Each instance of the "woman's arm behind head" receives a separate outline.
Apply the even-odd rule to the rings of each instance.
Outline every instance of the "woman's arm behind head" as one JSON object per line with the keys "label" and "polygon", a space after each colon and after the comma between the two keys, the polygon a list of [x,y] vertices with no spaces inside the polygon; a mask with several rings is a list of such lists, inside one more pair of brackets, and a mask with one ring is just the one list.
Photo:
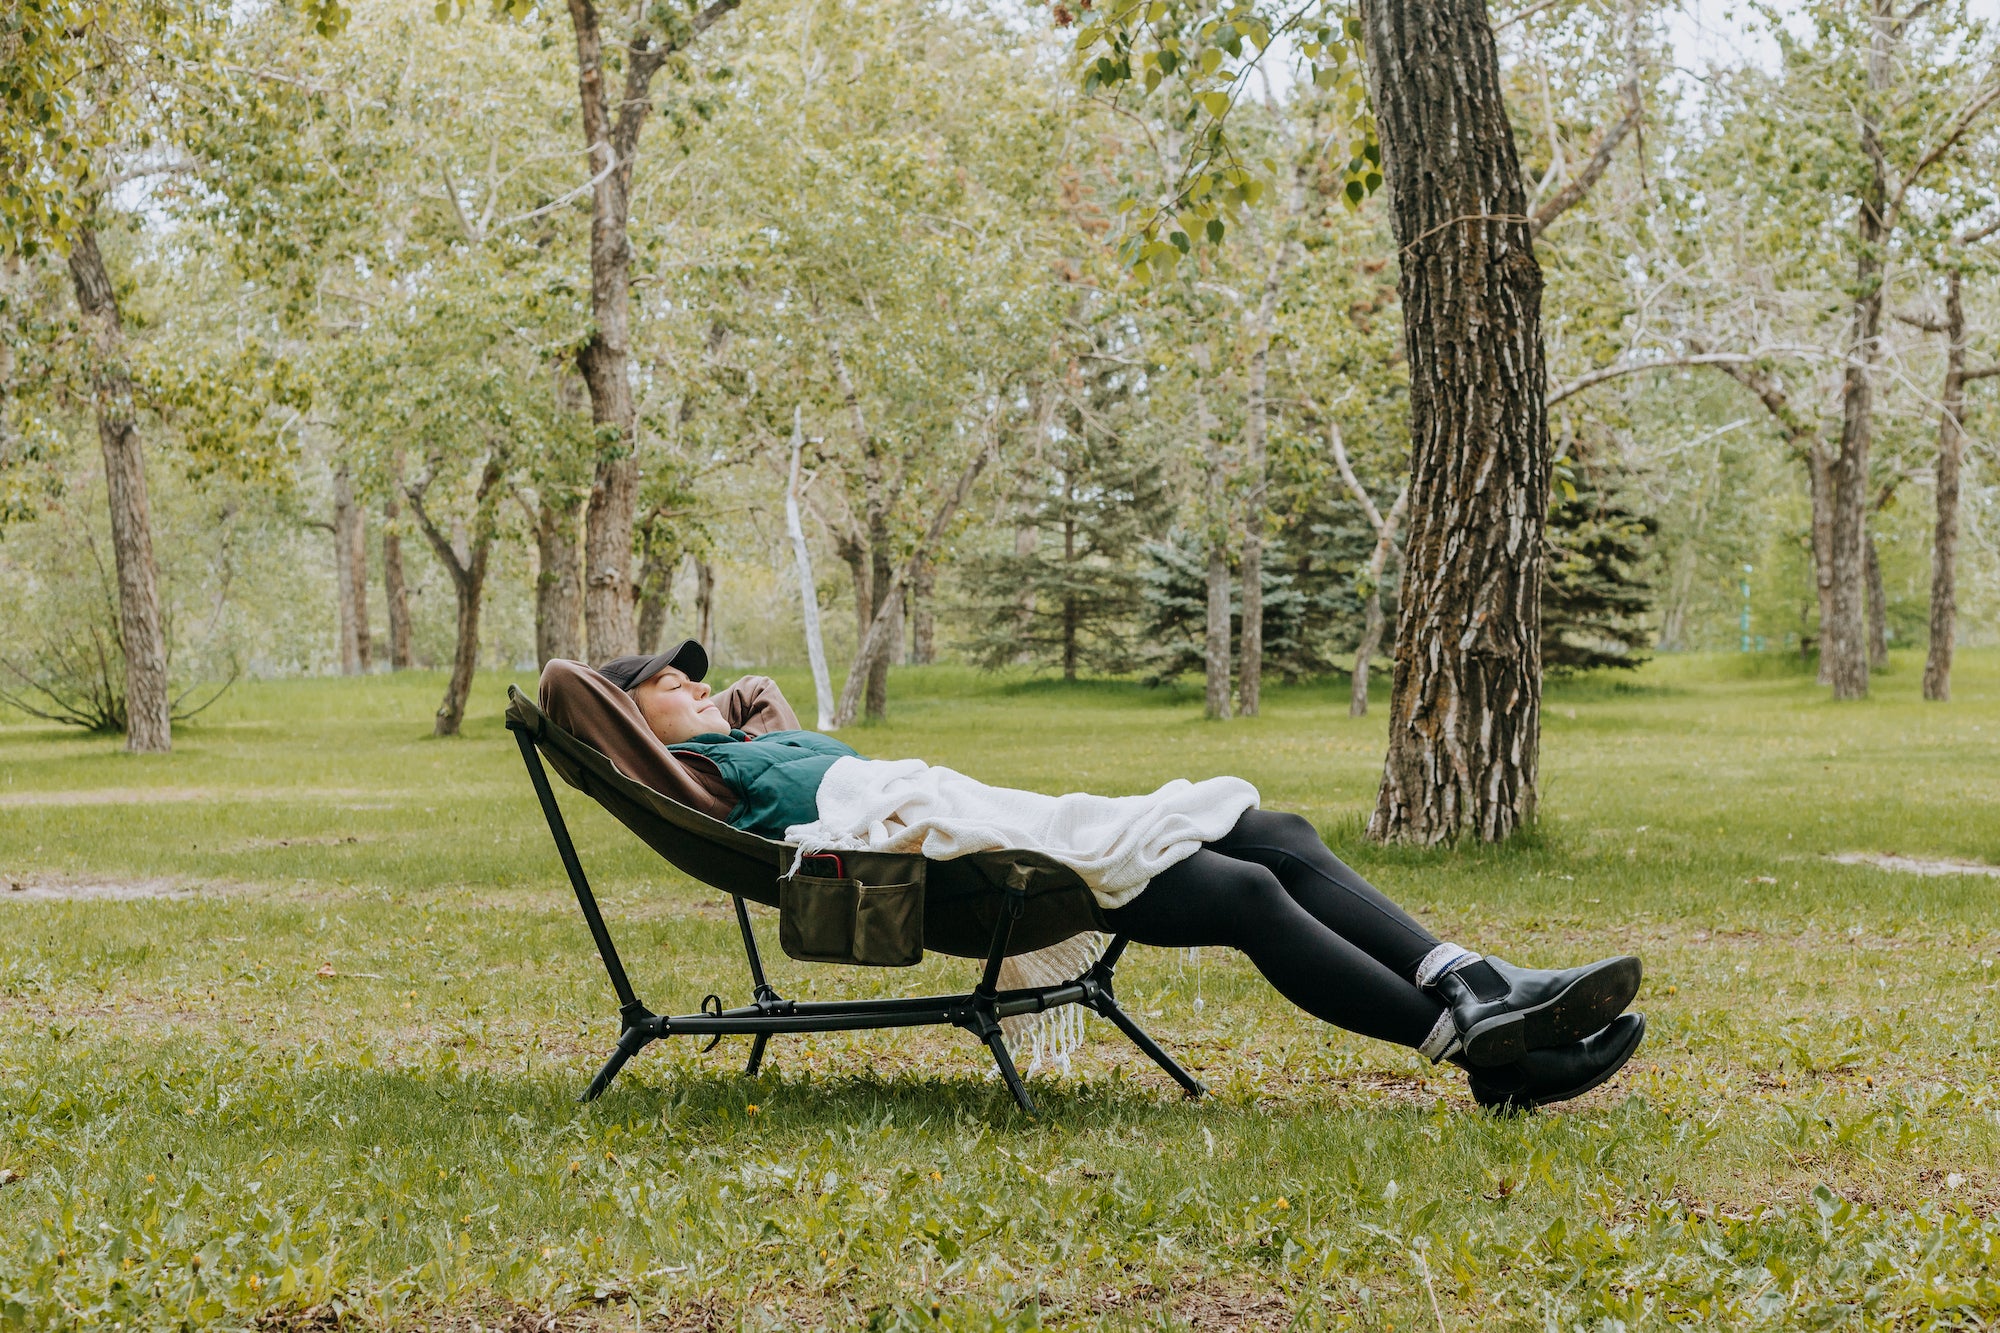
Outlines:
{"label": "woman's arm behind head", "polygon": [[753,736],[782,731],[801,730],[801,725],[794,711],[774,681],[767,676],[751,675],[739,679],[719,696],[717,702],[730,725]]}

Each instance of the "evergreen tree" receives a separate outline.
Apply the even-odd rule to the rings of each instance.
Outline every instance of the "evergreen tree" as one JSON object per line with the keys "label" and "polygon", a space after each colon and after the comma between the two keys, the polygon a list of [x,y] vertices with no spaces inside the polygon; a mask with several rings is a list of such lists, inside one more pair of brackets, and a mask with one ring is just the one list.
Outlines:
{"label": "evergreen tree", "polygon": [[[1176,528],[1165,539],[1145,545],[1146,564],[1140,574],[1144,606],[1144,646],[1139,654],[1149,684],[1162,684],[1185,674],[1202,674],[1207,604],[1207,548],[1193,535]],[[1308,623],[1314,600],[1298,587],[1292,557],[1282,540],[1266,543],[1262,583],[1264,601],[1263,640],[1265,669],[1289,681],[1316,675],[1325,668],[1309,647]],[[1231,642],[1241,642],[1240,571],[1232,569]]]}
{"label": "evergreen tree", "polygon": [[1064,679],[1075,680],[1081,671],[1108,675],[1131,669],[1134,629],[1141,607],[1138,553],[1167,522],[1169,503],[1160,463],[1119,429],[1117,417],[1129,394],[1119,377],[1108,374],[1079,384],[1074,374],[1040,459],[1023,478],[1024,502],[1016,518],[1015,535],[1032,534],[1026,543],[973,558],[964,566],[977,626],[969,647],[975,660],[989,668],[1016,661],[1060,669]]}
{"label": "evergreen tree", "polygon": [[1606,667],[1631,669],[1643,662],[1651,634],[1645,620],[1652,607],[1652,589],[1642,570],[1657,523],[1598,493],[1584,490],[1560,497],[1550,511],[1547,529],[1548,555],[1542,593],[1542,652],[1544,673],[1559,675]]}

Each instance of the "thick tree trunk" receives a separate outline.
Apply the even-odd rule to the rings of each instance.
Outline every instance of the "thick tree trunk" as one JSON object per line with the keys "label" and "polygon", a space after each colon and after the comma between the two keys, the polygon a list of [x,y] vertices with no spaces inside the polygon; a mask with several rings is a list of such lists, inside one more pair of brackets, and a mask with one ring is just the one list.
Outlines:
{"label": "thick tree trunk", "polygon": [[1382,840],[1436,843],[1456,837],[1468,824],[1481,840],[1500,841],[1535,818],[1540,724],[1540,591],[1549,482],[1546,379],[1540,323],[1541,272],[1532,249],[1524,188],[1502,91],[1496,45],[1483,0],[1369,0],[1362,11],[1369,77],[1398,238],[1413,440],[1409,530],[1398,624],[1388,752],[1370,836]]}
{"label": "thick tree trunk", "polygon": [[68,264],[92,357],[92,389],[106,480],[110,523],[119,590],[119,640],[124,656],[128,752],[163,753],[171,750],[171,701],[169,692],[167,650],[150,523],[150,511],[143,452],[138,432],[121,315],[110,278],[91,228],[83,226],[76,235]]}
{"label": "thick tree trunk", "polygon": [[391,655],[390,663],[392,670],[407,670],[413,666],[411,617],[401,544],[401,506],[399,496],[401,481],[398,474],[384,508],[384,522],[381,541],[384,582]]}
{"label": "thick tree trunk", "polygon": [[932,665],[935,661],[935,628],[934,619],[935,561],[927,555],[917,565],[912,576],[909,596],[910,600],[911,660],[915,665]]}
{"label": "thick tree trunk", "polygon": [[1935,510],[1927,656],[1921,691],[1925,700],[1948,702],[1956,629],[1955,572],[1958,539],[1961,472],[1964,448],[1963,426],[1967,339],[1960,272],[1954,268],[1947,276],[1945,332],[1948,338],[1947,372],[1942,395],[1935,474]]}
{"label": "thick tree trunk", "polygon": [[536,649],[539,666],[554,660],[583,660],[586,651],[582,623],[584,591],[577,537],[581,503],[558,488],[545,488],[538,498],[534,516],[538,563],[536,581]]}
{"label": "thick tree trunk", "polygon": [[1888,665],[1886,613],[1886,594],[1877,547],[1872,533],[1867,533],[1865,541],[1865,561],[1868,631],[1868,659],[1871,670],[1881,670]]}
{"label": "thick tree trunk", "polygon": [[636,413],[629,376],[631,317],[629,218],[631,178],[641,131],[651,108],[650,81],[678,45],[686,45],[736,4],[737,0],[717,0],[695,14],[683,31],[663,43],[641,27],[623,44],[624,89],[614,108],[607,106],[599,15],[593,0],[568,0],[577,49],[582,127],[594,177],[590,242],[592,331],[575,358],[590,395],[593,422],[616,443],[597,463],[586,514],[584,610],[588,651],[596,662],[637,650],[631,570],[638,478]]}
{"label": "thick tree trunk", "polygon": [[1831,622],[1822,628],[1822,652],[1836,700],[1861,699],[1868,693],[1869,664],[1866,625],[1866,518],[1872,436],[1873,366],[1877,355],[1882,311],[1888,200],[1885,153],[1876,117],[1891,77],[1892,16],[1888,0],[1874,0],[1864,99],[1860,109],[1862,150],[1870,172],[1856,213],[1854,298],[1850,342],[1842,378],[1842,418],[1839,451],[1832,464]]}
{"label": "thick tree trunk", "polygon": [[477,665],[479,650],[479,633],[483,596],[484,571],[483,558],[477,576],[454,580],[456,608],[453,662],[445,696],[436,713],[434,735],[441,736],[458,736]]}

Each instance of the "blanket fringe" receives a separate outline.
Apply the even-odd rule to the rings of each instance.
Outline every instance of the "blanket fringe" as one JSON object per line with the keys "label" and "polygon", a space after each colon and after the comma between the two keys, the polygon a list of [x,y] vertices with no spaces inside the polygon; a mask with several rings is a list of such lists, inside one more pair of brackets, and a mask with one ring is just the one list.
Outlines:
{"label": "blanket fringe", "polygon": [[[1085,1041],[1084,1010],[1078,1005],[1065,1005],[1051,1010],[1002,1018],[1002,1035],[1024,1078],[1045,1067],[1071,1073],[1071,1060]],[[998,983],[1002,990],[1059,985],[1079,977],[1098,961],[1108,943],[1108,936],[1098,932],[1086,932],[1039,950],[1004,959]]]}

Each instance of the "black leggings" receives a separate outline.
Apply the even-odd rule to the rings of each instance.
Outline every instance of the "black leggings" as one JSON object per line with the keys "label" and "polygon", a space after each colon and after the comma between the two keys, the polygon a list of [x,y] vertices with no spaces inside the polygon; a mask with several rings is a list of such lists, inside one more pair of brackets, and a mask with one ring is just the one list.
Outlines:
{"label": "black leggings", "polygon": [[1110,927],[1143,944],[1166,947],[1228,946],[1241,951],[1286,998],[1321,1020],[1361,1034],[1415,1048],[1431,1032],[1443,1007],[1413,983],[1417,963],[1440,941],[1334,855],[1303,816],[1252,809],[1226,834],[1155,878],[1137,897],[1105,914]]}

